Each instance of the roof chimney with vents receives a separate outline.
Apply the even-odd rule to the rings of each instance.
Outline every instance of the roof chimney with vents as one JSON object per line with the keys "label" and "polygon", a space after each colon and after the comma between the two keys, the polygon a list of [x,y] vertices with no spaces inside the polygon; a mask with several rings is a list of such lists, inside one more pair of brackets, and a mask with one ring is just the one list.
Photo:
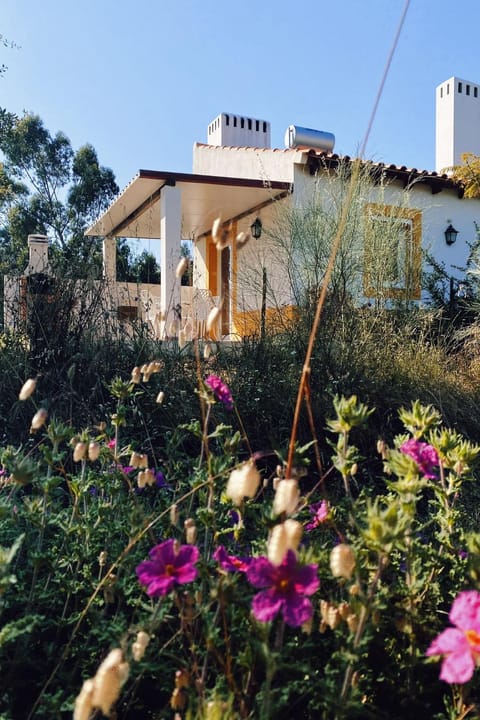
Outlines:
{"label": "roof chimney with vents", "polygon": [[270,148],[270,123],[264,120],[257,119],[225,113],[221,113],[209,124],[207,132],[207,141],[208,145],[239,147],[247,147]]}
{"label": "roof chimney with vents", "polygon": [[28,265],[25,271],[26,276],[38,273],[47,273],[49,268],[48,251],[49,240],[47,236],[39,234],[32,234],[28,236],[29,260]]}

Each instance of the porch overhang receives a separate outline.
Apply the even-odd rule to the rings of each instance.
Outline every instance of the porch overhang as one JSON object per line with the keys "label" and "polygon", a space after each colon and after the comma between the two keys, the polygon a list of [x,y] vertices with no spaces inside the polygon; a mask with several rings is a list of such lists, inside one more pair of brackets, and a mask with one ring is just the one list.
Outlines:
{"label": "porch overhang", "polygon": [[232,220],[246,215],[292,192],[292,185],[284,182],[202,175],[176,173],[146,170],[140,170],[134,178],[109,207],[86,232],[88,236],[140,238],[145,239],[160,239],[161,197],[163,187],[175,186],[180,189],[181,203],[181,224],[182,238],[194,240],[208,232],[216,218],[221,216],[223,221]]}

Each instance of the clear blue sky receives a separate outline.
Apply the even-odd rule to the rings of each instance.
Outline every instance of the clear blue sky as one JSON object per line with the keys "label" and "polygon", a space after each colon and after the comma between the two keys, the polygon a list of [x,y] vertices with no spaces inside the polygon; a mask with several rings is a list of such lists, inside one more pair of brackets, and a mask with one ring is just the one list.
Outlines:
{"label": "clear blue sky", "polygon": [[[273,146],[282,147],[285,129],[291,123],[334,132],[338,153],[354,155],[361,143],[405,0],[235,0],[0,0],[0,34],[19,45],[18,49],[0,48],[0,61],[9,67],[0,81],[0,106],[21,114],[24,109],[39,114],[51,132],[64,131],[76,149],[88,141],[96,148],[101,163],[112,168],[121,187],[128,183],[139,168],[191,172],[192,145],[196,141],[206,142],[206,126],[220,112],[233,112],[271,121]],[[366,153],[374,159],[425,169],[434,169],[434,87],[452,75],[480,83],[479,50],[480,0],[412,0]]]}

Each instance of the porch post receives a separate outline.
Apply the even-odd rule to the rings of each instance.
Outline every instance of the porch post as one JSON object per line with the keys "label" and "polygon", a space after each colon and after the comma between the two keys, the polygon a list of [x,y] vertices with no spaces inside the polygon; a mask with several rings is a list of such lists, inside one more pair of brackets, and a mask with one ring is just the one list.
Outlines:
{"label": "porch post", "polygon": [[172,330],[176,326],[174,308],[180,304],[181,295],[180,284],[180,278],[176,278],[175,271],[180,259],[181,231],[181,194],[179,186],[166,186],[162,189],[160,197],[160,232],[161,242],[160,255],[161,277],[161,309],[164,314],[164,319],[161,325],[161,338],[164,339],[175,334]]}
{"label": "porch post", "polygon": [[109,236],[103,238],[103,277],[113,282],[116,281],[116,237]]}

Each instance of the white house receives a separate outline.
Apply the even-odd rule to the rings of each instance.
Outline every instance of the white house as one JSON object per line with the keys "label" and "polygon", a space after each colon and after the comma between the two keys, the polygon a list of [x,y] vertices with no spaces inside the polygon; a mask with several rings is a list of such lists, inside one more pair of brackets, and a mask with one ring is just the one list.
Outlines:
{"label": "white house", "polygon": [[[270,148],[270,126],[267,121],[223,113],[208,124],[207,143],[194,144],[192,174],[141,170],[106,211],[88,231],[87,235],[104,237],[104,275],[107,280],[115,282],[115,246],[117,237],[159,239],[162,275],[162,285],[148,290],[157,313],[157,336],[169,337],[176,305],[182,304],[182,322],[189,334],[203,333],[207,310],[223,301],[217,334],[241,336],[258,331],[261,313],[271,323],[277,315],[288,316],[296,301],[299,256],[291,252],[291,217],[312,205],[337,212],[341,173],[346,174],[353,160],[333,154],[333,135],[294,126],[288,128],[286,149]],[[364,163],[363,167],[371,182],[362,198],[362,207],[351,247],[351,255],[356,261],[356,293],[360,302],[391,298],[421,301],[420,277],[422,250],[426,250],[455,277],[466,261],[470,245],[476,238],[475,222],[480,222],[480,201],[463,199],[462,189],[446,174],[380,163]],[[456,161],[457,133],[444,130],[451,110],[443,103],[452,80],[437,89],[437,160]],[[175,274],[183,238],[194,242],[193,298],[180,301],[180,287]],[[234,240],[240,232],[248,233],[255,220],[261,223],[262,235],[239,248]],[[220,216],[228,239],[219,250],[212,236],[212,225]],[[387,270],[380,275],[375,265],[383,237],[382,253],[387,255]],[[467,98],[476,99],[476,85],[463,82]],[[445,233],[448,227],[457,231],[456,242],[447,242]],[[397,230],[387,238],[386,228],[393,225]],[[442,142],[451,149],[439,152]]]}

